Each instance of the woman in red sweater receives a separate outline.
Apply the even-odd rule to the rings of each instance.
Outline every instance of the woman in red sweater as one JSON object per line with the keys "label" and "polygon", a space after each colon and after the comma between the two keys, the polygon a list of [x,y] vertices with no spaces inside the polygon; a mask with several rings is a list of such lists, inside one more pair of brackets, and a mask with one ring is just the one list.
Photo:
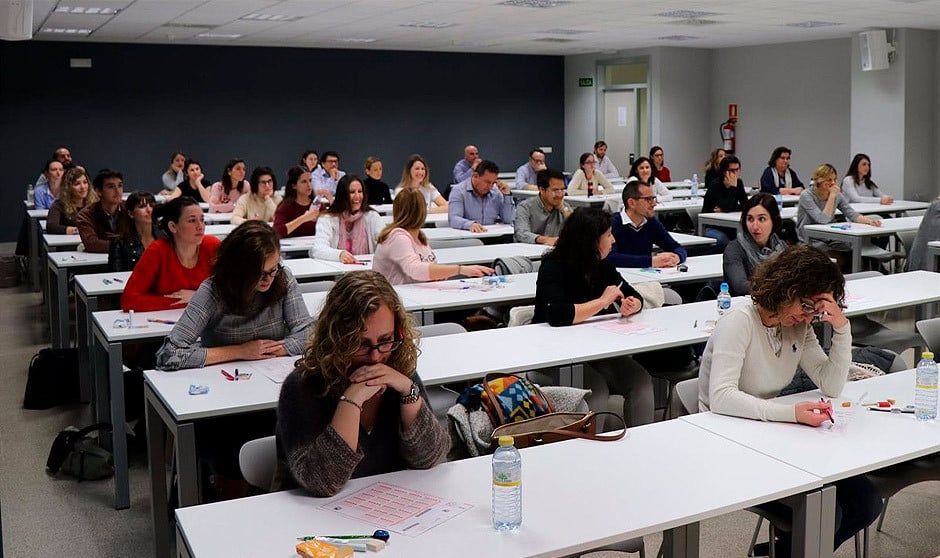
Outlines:
{"label": "woman in red sweater", "polygon": [[196,201],[189,197],[179,197],[161,207],[160,227],[167,238],[154,240],[144,252],[127,282],[121,301],[123,311],[153,311],[184,307],[202,282],[211,275],[211,269],[220,240],[211,236],[206,236],[203,212]]}
{"label": "woman in red sweater", "polygon": [[316,230],[316,223],[319,213],[319,206],[313,203],[313,189],[311,179],[311,173],[302,167],[296,166],[289,169],[284,198],[276,209],[274,219],[274,228],[279,238],[314,235]]}

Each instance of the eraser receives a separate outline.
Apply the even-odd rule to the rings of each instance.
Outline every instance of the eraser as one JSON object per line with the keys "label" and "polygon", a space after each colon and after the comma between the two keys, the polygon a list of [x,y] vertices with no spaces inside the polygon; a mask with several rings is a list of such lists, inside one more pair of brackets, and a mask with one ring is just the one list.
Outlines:
{"label": "eraser", "polygon": [[852,405],[853,404],[849,401],[846,401],[841,404],[843,408],[844,407],[851,407]]}
{"label": "eraser", "polygon": [[377,552],[383,550],[386,544],[384,541],[376,539],[370,538],[362,541],[366,546],[369,551]]}

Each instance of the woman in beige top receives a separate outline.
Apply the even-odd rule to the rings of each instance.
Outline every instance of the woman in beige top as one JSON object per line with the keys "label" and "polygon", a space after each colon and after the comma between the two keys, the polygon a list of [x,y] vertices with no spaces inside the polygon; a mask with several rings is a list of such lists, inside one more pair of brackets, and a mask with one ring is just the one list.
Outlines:
{"label": "woman in beige top", "polygon": [[596,162],[595,156],[591,153],[584,153],[580,156],[579,163],[580,169],[575,172],[568,186],[567,191],[568,195],[587,195],[589,184],[592,188],[592,195],[608,194],[616,191],[603,173],[595,172]]}
{"label": "woman in beige top", "polygon": [[232,224],[237,226],[247,220],[260,220],[268,223],[272,222],[278,201],[274,199],[274,191],[277,186],[274,171],[268,167],[257,167],[253,170],[250,180],[250,193],[239,197],[235,204],[232,215]]}
{"label": "woman in beige top", "polygon": [[429,177],[430,173],[426,162],[421,155],[415,154],[410,156],[405,165],[401,180],[393,193],[396,197],[404,188],[421,192],[425,200],[428,213],[448,213],[448,203],[431,182]]}

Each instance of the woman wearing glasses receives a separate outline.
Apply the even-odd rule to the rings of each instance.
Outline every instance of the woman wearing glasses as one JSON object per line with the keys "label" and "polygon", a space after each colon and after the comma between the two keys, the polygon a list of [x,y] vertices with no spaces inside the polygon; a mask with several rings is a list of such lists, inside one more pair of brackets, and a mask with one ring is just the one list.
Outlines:
{"label": "woman wearing glasses", "polygon": [[250,188],[250,193],[239,197],[235,203],[232,215],[232,224],[236,226],[248,220],[258,220],[270,223],[274,218],[277,203],[273,196],[277,185],[274,171],[268,167],[256,167],[253,171],[249,182]]}
{"label": "woman wearing glasses", "polygon": [[211,277],[203,282],[190,301],[188,306],[157,354],[157,367],[166,370],[200,367],[221,362],[240,360],[254,360],[301,354],[309,333],[312,320],[305,305],[295,279],[280,263],[279,241],[271,226],[251,219],[238,227],[221,243]]}
{"label": "woman wearing glasses", "polygon": [[446,431],[433,415],[422,383],[416,372],[418,334],[394,289],[382,275],[372,271],[358,271],[343,275],[330,290],[298,366],[282,385],[277,412],[278,421],[276,430],[278,467],[274,485],[278,488],[302,487],[319,497],[335,495],[349,479],[410,468],[427,469],[444,460],[450,446]]}
{"label": "woman wearing glasses", "polygon": [[[830,422],[831,404],[808,397],[796,404],[772,400],[793,379],[797,366],[801,367],[826,396],[839,397],[847,378],[851,355],[851,333],[849,321],[842,313],[845,281],[838,267],[822,251],[806,246],[793,246],[760,264],[752,277],[751,300],[736,304],[718,322],[706,345],[699,372],[699,410],[759,420],[798,423],[814,427]],[[835,548],[873,521],[881,510],[881,500],[868,478],[861,476],[837,481]],[[811,323],[815,319],[830,323],[833,331],[831,348],[828,354],[821,348]],[[781,556],[789,556],[789,551],[778,547]],[[788,547],[788,538],[776,544]]]}
{"label": "woman wearing glasses", "polygon": [[567,188],[568,195],[586,195],[589,190],[589,185],[593,195],[613,193],[615,192],[614,188],[602,172],[595,172],[596,164],[595,156],[591,153],[584,153],[580,156],[579,163],[580,169],[575,172]]}

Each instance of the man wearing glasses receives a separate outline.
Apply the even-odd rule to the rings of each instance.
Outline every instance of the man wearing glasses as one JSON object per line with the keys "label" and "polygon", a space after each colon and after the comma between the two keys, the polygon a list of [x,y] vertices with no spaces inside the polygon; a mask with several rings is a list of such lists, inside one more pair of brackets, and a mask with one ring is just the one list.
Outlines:
{"label": "man wearing glasses", "polygon": [[[655,215],[656,197],[651,186],[644,182],[634,181],[626,184],[622,193],[623,209],[612,216],[612,232],[615,242],[607,260],[616,267],[653,267],[657,268],[674,267],[685,261],[687,255],[685,249],[675,241]],[[654,255],[652,250],[655,243],[662,251]]]}
{"label": "man wearing glasses", "polygon": [[517,206],[514,224],[515,241],[522,243],[530,243],[554,246],[564,221],[573,210],[564,203],[565,187],[564,175],[560,170],[546,169],[537,173],[536,180],[539,191],[538,197],[529,198]]}
{"label": "man wearing glasses", "polygon": [[[740,212],[747,201],[747,194],[743,182],[739,177],[741,170],[740,160],[735,155],[728,155],[719,163],[718,178],[709,185],[703,200],[702,213]],[[733,230],[724,230],[712,227],[706,227],[704,231],[705,236],[716,240],[716,253],[721,253],[737,232]]]}
{"label": "man wearing glasses", "polygon": [[514,190],[537,190],[536,175],[539,171],[546,169],[545,154],[540,148],[536,148],[529,152],[529,160],[518,168],[516,171]]}
{"label": "man wearing glasses", "polygon": [[339,154],[333,151],[328,151],[323,154],[320,168],[316,169],[311,175],[314,191],[317,196],[323,196],[328,197],[332,202],[332,198],[335,194],[338,182],[346,173],[338,169]]}

